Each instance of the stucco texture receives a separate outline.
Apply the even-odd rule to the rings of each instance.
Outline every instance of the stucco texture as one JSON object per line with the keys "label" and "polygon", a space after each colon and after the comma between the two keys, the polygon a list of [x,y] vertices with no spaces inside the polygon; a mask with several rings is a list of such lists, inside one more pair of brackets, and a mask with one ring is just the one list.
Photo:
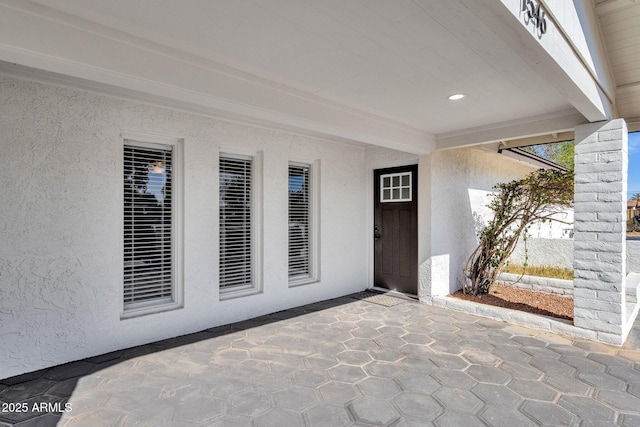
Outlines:
{"label": "stucco texture", "polygon": [[526,264],[531,266],[548,267],[555,267],[573,270],[573,259],[574,243],[573,239],[556,239],[534,238],[529,237],[526,242],[522,239],[519,240],[513,253],[510,258],[510,262],[521,265]]}
{"label": "stucco texture", "polygon": [[[477,233],[491,216],[491,211],[487,208],[494,185],[520,178],[536,169],[535,167],[494,153],[472,148],[438,151],[431,156],[432,179],[431,184],[431,257],[442,259],[448,258],[448,264],[439,261],[440,269],[448,267],[448,283],[442,282],[426,290],[432,294],[424,296],[442,296],[462,288],[462,268],[466,260],[478,243]],[[432,275],[447,276],[443,271],[433,271]],[[448,285],[448,290],[442,287]]]}
{"label": "stucco texture", "polygon": [[[542,239],[530,238],[527,243],[527,259],[528,265],[535,266],[549,266],[569,269],[573,270],[574,253],[574,243],[573,239]],[[625,244],[626,248],[626,273],[636,273],[640,272],[640,241],[634,240],[626,240]],[[513,263],[520,264],[524,263],[525,259],[524,245],[520,241],[516,247],[516,250],[510,259]]]}
{"label": "stucco texture", "polygon": [[[275,130],[230,122],[70,88],[0,76],[0,233],[0,378],[186,333],[365,289],[367,274],[365,228],[367,181],[364,148]],[[184,242],[182,256],[184,308],[121,321],[123,263],[122,130],[170,136],[184,140],[183,185],[176,193],[183,201],[183,218],[178,237]],[[217,280],[218,256],[218,157],[220,149],[263,154],[263,176],[258,180],[263,196],[261,212],[262,293],[220,301]],[[287,165],[290,158],[320,161],[320,207],[319,230],[321,266],[319,283],[289,288],[287,273],[287,185]]]}

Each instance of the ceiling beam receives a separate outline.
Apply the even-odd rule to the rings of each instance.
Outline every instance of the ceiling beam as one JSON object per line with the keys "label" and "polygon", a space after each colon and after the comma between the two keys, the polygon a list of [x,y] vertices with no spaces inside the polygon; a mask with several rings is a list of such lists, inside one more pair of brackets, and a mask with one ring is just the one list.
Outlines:
{"label": "ceiling beam", "polygon": [[[562,115],[556,113],[549,116],[544,116],[526,122],[506,123],[488,128],[481,128],[471,129],[461,133],[441,135],[436,136],[436,149],[446,149],[467,146],[487,144],[508,141],[521,141],[528,139],[531,143],[519,143],[512,146],[531,145],[535,143],[555,142],[563,140],[567,132],[572,132],[577,125],[589,123],[581,114],[573,112]],[[553,137],[554,132],[559,138]]]}
{"label": "ceiling beam", "polygon": [[526,146],[550,143],[560,142],[572,140],[574,139],[574,131],[567,131],[548,135],[543,135],[506,141],[501,142],[501,148],[517,148]]}

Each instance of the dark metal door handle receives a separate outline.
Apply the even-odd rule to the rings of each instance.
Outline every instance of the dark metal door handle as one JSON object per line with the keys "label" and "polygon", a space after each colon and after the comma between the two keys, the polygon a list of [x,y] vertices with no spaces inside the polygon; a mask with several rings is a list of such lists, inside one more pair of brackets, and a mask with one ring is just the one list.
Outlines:
{"label": "dark metal door handle", "polygon": [[376,224],[374,227],[374,239],[377,240],[382,237],[378,226]]}

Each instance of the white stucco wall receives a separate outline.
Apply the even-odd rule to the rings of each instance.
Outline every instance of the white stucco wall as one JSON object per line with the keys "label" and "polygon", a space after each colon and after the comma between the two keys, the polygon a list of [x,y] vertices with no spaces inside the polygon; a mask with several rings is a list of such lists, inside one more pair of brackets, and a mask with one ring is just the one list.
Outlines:
{"label": "white stucco wall", "polygon": [[[365,289],[367,276],[365,230],[367,184],[364,148],[209,118],[69,88],[0,76],[0,378],[244,319],[314,301],[340,296]],[[121,321],[122,263],[122,140],[120,136],[122,129],[184,138],[184,223],[184,308]],[[218,147],[263,153],[263,293],[220,302],[217,281],[218,256]],[[321,161],[320,204],[321,282],[289,288],[287,274],[287,164],[290,157]]]}
{"label": "white stucco wall", "polygon": [[[528,240],[528,265],[535,266],[554,266],[573,270],[574,254],[574,243],[573,239],[539,239],[533,238]],[[626,248],[626,273],[636,273],[640,272],[640,241],[634,240],[626,240],[625,244]],[[513,254],[510,259],[512,263],[521,264],[524,262],[525,256],[524,247],[522,241],[519,241]]]}
{"label": "white stucco wall", "polygon": [[[462,287],[462,266],[477,244],[477,233],[490,217],[492,212],[485,206],[490,202],[490,195],[495,184],[520,178],[536,169],[536,167],[493,153],[471,148],[436,151],[431,157],[431,256],[438,269],[444,268],[448,262],[449,288],[431,289],[432,296],[439,296],[454,292]],[[444,277],[444,271],[435,271],[433,267],[429,270],[432,275]]]}
{"label": "white stucco wall", "polygon": [[365,157],[367,167],[372,170],[380,168],[392,167],[418,163],[418,156],[414,154],[375,146],[370,146],[366,148]]}
{"label": "white stucco wall", "polygon": [[573,239],[557,239],[535,238],[529,238],[526,242],[526,251],[524,239],[520,239],[513,253],[510,258],[510,263],[522,265],[526,262],[530,266],[555,267],[573,270],[573,259],[574,243]]}

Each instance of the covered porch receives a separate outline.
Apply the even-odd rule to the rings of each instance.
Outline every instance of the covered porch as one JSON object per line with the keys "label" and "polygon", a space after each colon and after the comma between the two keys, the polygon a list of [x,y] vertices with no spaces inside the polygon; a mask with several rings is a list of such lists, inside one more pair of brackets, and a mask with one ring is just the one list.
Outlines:
{"label": "covered porch", "polygon": [[624,229],[626,216],[627,131],[640,129],[640,63],[634,50],[640,31],[627,17],[640,17],[640,5],[627,0],[558,2],[509,0],[290,2],[270,1],[137,3],[91,0],[0,0],[0,179],[0,229],[4,235],[0,244],[0,379],[352,294],[376,287],[375,171],[416,165],[416,228],[408,235],[416,245],[410,264],[419,301],[437,305],[460,286],[462,263],[474,246],[478,209],[495,183],[520,177],[535,167],[498,153],[502,150],[536,143],[576,140],[575,325],[582,337],[622,346],[632,327],[638,306],[627,307]]}

